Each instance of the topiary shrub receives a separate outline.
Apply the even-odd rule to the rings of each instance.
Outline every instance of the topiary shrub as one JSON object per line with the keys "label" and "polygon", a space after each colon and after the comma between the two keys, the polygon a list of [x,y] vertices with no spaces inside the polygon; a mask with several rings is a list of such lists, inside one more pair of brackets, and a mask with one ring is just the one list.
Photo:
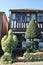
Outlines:
{"label": "topiary shrub", "polygon": [[26,43],[27,45],[27,52],[33,52],[34,46],[35,43],[32,41],[30,41]]}
{"label": "topiary shrub", "polygon": [[8,35],[9,36],[5,35],[2,39],[1,42],[2,50],[5,52],[9,52],[10,54],[12,50],[13,51],[16,47],[18,43],[18,40],[15,34],[13,37],[12,32],[12,30],[9,30]]}
{"label": "topiary shrub", "polygon": [[[41,39],[42,37],[41,32],[38,27],[37,23],[33,20],[31,20],[29,24],[27,30],[26,28],[25,38],[30,40],[29,41],[28,43],[27,41],[27,47],[30,46],[34,48],[36,45],[36,50],[38,48],[38,44],[36,42],[38,41],[34,42],[34,39]],[[31,41],[31,42],[30,43],[30,41]]]}
{"label": "topiary shrub", "polygon": [[2,50],[4,51],[4,55],[2,57],[2,61],[6,63],[13,62],[11,61],[15,60],[15,57],[13,58],[12,54],[13,56],[12,51],[17,47],[18,41],[17,36],[15,34],[13,37],[12,32],[12,30],[9,30],[8,33],[8,35],[6,35],[2,38],[1,42]]}
{"label": "topiary shrub", "polygon": [[35,38],[41,39],[42,37],[41,32],[38,27],[37,23],[33,20],[31,20],[29,24],[27,30],[26,28],[25,38],[28,39],[32,39],[33,40]]}

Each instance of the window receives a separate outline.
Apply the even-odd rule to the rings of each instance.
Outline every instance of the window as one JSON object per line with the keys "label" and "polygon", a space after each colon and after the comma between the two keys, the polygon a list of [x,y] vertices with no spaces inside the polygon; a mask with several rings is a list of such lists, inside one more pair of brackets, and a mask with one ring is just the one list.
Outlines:
{"label": "window", "polygon": [[26,16],[27,22],[30,21],[30,14],[27,14],[27,18]]}
{"label": "window", "polygon": [[14,12],[12,15],[12,19],[15,20],[16,18],[16,14]]}
{"label": "window", "polygon": [[28,15],[27,17],[27,22],[31,21],[30,20],[30,17]]}
{"label": "window", "polygon": [[38,24],[38,27],[41,28],[42,28],[42,24]]}
{"label": "window", "polygon": [[37,14],[37,21],[41,21],[42,23],[43,19],[43,14]]}
{"label": "window", "polygon": [[22,48],[26,48],[26,41],[22,41]]}
{"label": "window", "polygon": [[21,21],[21,16],[17,16],[17,21]]}
{"label": "window", "polygon": [[28,14],[27,12],[27,16],[30,16],[29,12]]}
{"label": "window", "polygon": [[36,15],[35,14],[31,14],[31,18],[32,20],[36,20]]}
{"label": "window", "polygon": [[19,13],[16,14],[16,19],[17,21],[21,21],[21,14]]}
{"label": "window", "polygon": [[22,19],[23,23],[25,20],[25,16],[23,14]]}
{"label": "window", "polygon": [[16,28],[16,21],[14,21],[14,28]]}

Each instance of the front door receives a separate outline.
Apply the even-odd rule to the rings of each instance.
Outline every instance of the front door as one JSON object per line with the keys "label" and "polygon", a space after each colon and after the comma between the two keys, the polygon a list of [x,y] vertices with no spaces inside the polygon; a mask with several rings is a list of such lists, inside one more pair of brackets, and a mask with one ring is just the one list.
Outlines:
{"label": "front door", "polygon": [[17,48],[22,48],[22,34],[16,34],[18,39],[18,44]]}

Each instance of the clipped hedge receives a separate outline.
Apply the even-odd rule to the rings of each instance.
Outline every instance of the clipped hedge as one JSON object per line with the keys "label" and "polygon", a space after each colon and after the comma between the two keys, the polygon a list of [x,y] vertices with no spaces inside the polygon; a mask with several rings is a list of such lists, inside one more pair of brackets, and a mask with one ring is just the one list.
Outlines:
{"label": "clipped hedge", "polygon": [[24,59],[28,61],[42,61],[43,59],[43,52],[39,52],[33,53],[26,52],[25,54],[24,52]]}

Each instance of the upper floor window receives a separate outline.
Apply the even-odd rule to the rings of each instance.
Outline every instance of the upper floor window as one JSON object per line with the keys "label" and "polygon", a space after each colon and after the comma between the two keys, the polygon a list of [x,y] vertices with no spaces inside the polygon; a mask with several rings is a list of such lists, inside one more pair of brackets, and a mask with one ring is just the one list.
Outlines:
{"label": "upper floor window", "polygon": [[31,14],[31,18],[32,20],[36,20],[36,15],[35,14]]}
{"label": "upper floor window", "polygon": [[19,21],[21,21],[21,15],[19,14],[16,15],[16,20]]}
{"label": "upper floor window", "polygon": [[37,14],[37,21],[39,21],[43,22],[43,14]]}
{"label": "upper floor window", "polygon": [[22,20],[24,23],[25,19],[25,15],[22,15]]}
{"label": "upper floor window", "polygon": [[30,16],[29,12],[26,16],[26,20],[29,21],[30,21]]}
{"label": "upper floor window", "polygon": [[16,18],[16,14],[14,13],[12,13],[12,20],[15,20]]}

